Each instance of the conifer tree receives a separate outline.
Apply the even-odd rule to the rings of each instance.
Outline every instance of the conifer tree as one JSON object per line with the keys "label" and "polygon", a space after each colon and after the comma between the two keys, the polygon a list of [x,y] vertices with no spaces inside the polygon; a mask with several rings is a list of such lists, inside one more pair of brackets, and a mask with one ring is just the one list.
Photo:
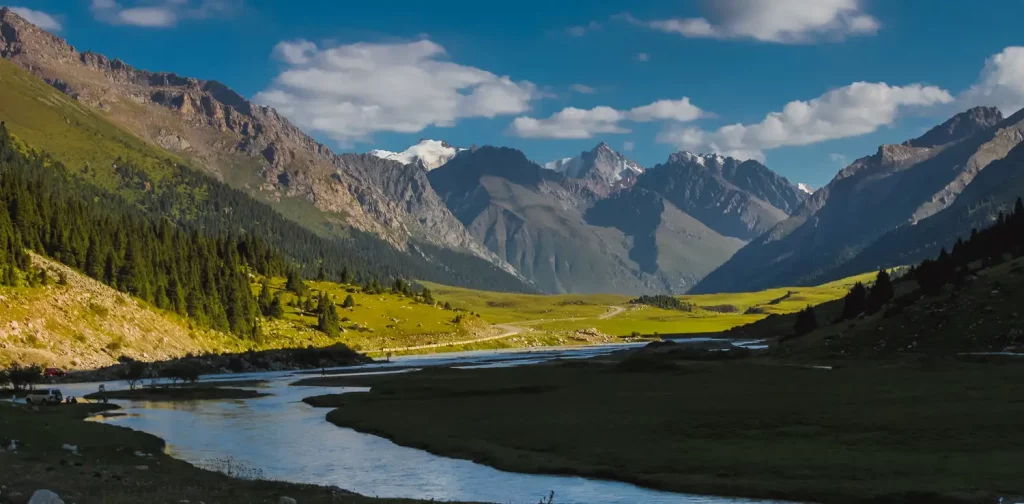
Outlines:
{"label": "conifer tree", "polygon": [[340,332],[340,324],[334,303],[327,296],[322,294],[318,301],[318,329],[333,338],[338,336]]}
{"label": "conifer tree", "polygon": [[280,293],[277,293],[273,298],[269,307],[268,316],[275,318],[282,318],[284,315],[284,307],[282,301],[282,297]]}
{"label": "conifer tree", "polygon": [[868,295],[865,308],[868,313],[874,313],[878,311],[894,297],[894,291],[889,273],[884,269],[880,269],[877,275],[875,282]]}
{"label": "conifer tree", "polygon": [[846,320],[855,318],[866,310],[867,290],[862,282],[857,282],[848,293],[844,300],[844,308],[840,320]]}
{"label": "conifer tree", "polygon": [[351,294],[347,295],[343,302],[342,307],[345,308],[353,308],[355,304],[353,296]]}
{"label": "conifer tree", "polygon": [[270,291],[270,287],[268,279],[264,278],[261,282],[260,287],[260,291],[257,298],[257,305],[260,311],[263,316],[270,316],[272,297]]}
{"label": "conifer tree", "polygon": [[818,328],[818,322],[813,307],[808,305],[805,309],[798,312],[794,326],[795,335],[804,335],[813,331]]}

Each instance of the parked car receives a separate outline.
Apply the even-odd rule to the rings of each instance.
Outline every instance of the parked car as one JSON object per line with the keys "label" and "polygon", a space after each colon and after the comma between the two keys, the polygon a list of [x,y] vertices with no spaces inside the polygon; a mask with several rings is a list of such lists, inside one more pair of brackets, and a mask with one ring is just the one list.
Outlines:
{"label": "parked car", "polygon": [[44,373],[44,377],[64,377],[66,374],[66,372],[60,368],[52,367],[48,367],[50,368],[45,368]]}
{"label": "parked car", "polygon": [[61,404],[63,401],[62,393],[57,389],[40,389],[29,392],[26,398],[26,402],[31,405]]}

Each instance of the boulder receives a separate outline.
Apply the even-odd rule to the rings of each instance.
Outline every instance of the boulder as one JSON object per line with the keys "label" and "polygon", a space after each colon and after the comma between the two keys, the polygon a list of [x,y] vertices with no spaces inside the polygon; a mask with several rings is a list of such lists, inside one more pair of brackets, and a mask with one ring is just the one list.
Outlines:
{"label": "boulder", "polygon": [[297,501],[293,498],[285,496],[281,496],[278,500],[278,504],[297,504]]}
{"label": "boulder", "polygon": [[27,504],[64,504],[57,494],[49,490],[41,489],[34,492]]}

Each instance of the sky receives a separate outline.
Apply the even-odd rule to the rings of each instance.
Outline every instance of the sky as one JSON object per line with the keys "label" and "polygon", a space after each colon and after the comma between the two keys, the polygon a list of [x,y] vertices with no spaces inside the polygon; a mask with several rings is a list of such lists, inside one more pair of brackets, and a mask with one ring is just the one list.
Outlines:
{"label": "sky", "polygon": [[998,106],[1006,116],[1024,106],[1024,40],[1019,29],[1024,3],[1018,0],[943,1],[926,0],[693,0],[560,2],[525,0],[505,4],[471,1],[158,0],[17,0],[9,6],[79,48],[117,57],[136,67],[219,81],[259,103],[273,106],[310,134],[340,152],[364,152],[377,148],[399,151],[425,137],[460,146],[493,144],[518,148],[537,163],[572,156],[603,141],[647,167],[663,162],[674,151],[713,152],[759,160],[791,180],[821,187],[852,160],[874,153],[881,143],[902,143],[972,105]]}

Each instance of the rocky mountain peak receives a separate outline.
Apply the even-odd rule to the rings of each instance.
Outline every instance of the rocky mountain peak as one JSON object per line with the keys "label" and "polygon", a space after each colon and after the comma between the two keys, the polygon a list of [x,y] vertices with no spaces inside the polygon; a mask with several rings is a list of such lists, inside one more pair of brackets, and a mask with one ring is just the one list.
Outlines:
{"label": "rocky mountain peak", "polygon": [[582,179],[605,185],[607,190],[631,186],[639,174],[643,173],[644,168],[615,150],[605,142],[601,142],[590,150],[582,152],[579,155],[545,163],[542,167],[561,173],[571,179]]}
{"label": "rocky mountain peak", "polygon": [[0,12],[0,57],[9,58],[15,57],[26,52],[32,52],[43,60],[62,61],[74,58],[75,50],[64,40],[34,25],[7,7],[1,7]]}
{"label": "rocky mountain peak", "polygon": [[670,155],[668,163],[693,164],[708,168],[720,169],[728,162],[736,163],[736,159],[729,157],[728,158],[716,153],[703,154],[701,153],[694,153],[686,151],[680,151]]}
{"label": "rocky mountain peak", "polygon": [[911,147],[927,148],[945,145],[971,136],[978,132],[996,125],[1004,119],[1002,114],[997,108],[979,106],[957,114],[943,123],[931,129],[918,138],[906,141],[903,145]]}

